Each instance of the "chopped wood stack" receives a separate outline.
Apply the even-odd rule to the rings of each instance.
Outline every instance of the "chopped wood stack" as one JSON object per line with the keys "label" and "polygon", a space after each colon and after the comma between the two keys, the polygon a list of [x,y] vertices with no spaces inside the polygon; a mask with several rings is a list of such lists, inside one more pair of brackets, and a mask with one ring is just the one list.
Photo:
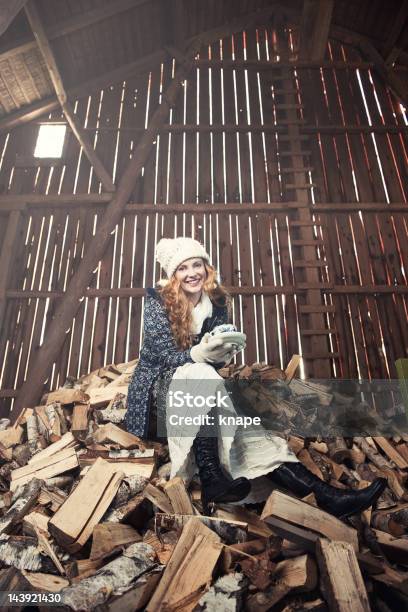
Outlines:
{"label": "chopped wood stack", "polygon": [[[377,609],[391,610],[408,603],[408,437],[304,438],[296,434],[288,437],[289,445],[301,461],[320,478],[340,488],[363,488],[379,475],[387,477],[388,486],[376,505],[345,523],[318,508],[313,495],[301,500],[276,489],[271,491],[265,502],[251,505],[218,505],[211,516],[202,516],[199,482],[195,477],[188,488],[180,477],[169,480],[168,446],[155,441],[141,440],[123,428],[128,385],[136,362],[103,368],[44,396],[41,405],[23,410],[12,427],[6,418],[0,421],[0,590],[58,592],[69,609],[108,612],[135,610],[160,611],[226,610],[262,612],[268,610],[311,610],[368,611],[375,600]],[[293,399],[316,396],[320,406],[331,407],[331,391],[321,385],[309,385],[294,377],[298,361],[295,355],[286,371],[260,363],[249,366],[230,366],[220,371],[225,378],[245,380],[249,398],[262,398],[262,410],[275,414],[275,398],[259,383],[270,380],[281,402],[292,396],[285,408],[290,421]]]}

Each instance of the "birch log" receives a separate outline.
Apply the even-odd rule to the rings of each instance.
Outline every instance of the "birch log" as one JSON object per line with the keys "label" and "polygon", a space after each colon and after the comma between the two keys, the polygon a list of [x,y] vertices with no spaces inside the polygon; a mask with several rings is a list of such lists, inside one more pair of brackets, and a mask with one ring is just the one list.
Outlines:
{"label": "birch log", "polygon": [[127,548],[122,556],[105,565],[92,576],[85,579],[74,585],[62,590],[61,594],[63,598],[64,604],[76,611],[81,610],[91,610],[107,601],[110,596],[125,588],[133,582],[136,578],[155,566],[155,551],[150,545],[142,542],[134,544]]}

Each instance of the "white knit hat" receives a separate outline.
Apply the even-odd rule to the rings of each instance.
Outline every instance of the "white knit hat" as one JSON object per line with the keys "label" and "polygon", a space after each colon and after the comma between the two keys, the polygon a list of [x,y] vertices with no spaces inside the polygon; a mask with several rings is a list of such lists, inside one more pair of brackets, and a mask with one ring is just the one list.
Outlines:
{"label": "white knit hat", "polygon": [[195,257],[199,257],[210,263],[210,257],[200,242],[191,238],[181,237],[172,239],[164,238],[159,241],[156,248],[156,259],[166,272],[168,278],[170,278],[180,264],[186,260]]}

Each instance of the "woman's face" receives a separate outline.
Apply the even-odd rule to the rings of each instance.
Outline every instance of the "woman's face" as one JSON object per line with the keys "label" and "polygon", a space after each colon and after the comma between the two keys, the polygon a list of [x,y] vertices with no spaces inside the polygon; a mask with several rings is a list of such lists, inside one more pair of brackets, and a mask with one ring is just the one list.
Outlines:
{"label": "woman's face", "polygon": [[198,294],[202,291],[203,285],[206,279],[207,275],[203,259],[199,258],[190,258],[181,263],[178,267],[175,273],[175,277],[180,283],[182,288],[187,295],[193,296]]}

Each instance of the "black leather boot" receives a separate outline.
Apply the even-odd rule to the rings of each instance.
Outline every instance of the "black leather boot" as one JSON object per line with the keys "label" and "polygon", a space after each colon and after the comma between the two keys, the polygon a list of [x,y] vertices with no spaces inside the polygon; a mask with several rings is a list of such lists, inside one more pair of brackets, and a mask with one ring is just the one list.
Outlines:
{"label": "black leather boot", "polygon": [[242,477],[234,480],[225,474],[219,462],[218,449],[218,441],[216,437],[203,437],[197,436],[193,443],[193,448],[201,482],[202,490],[201,498],[204,512],[208,513],[208,504],[212,502],[227,503],[239,501],[243,499],[249,494],[251,487],[249,480]]}
{"label": "black leather boot", "polygon": [[383,478],[378,478],[369,486],[364,489],[358,490],[345,490],[334,487],[321,480],[300,463],[285,462],[275,470],[267,475],[275,483],[287,489],[300,497],[303,497],[312,492],[314,493],[318,504],[325,510],[337,517],[341,518],[345,518],[355,513],[359,513],[374,504],[384,490],[387,484],[387,480]]}

